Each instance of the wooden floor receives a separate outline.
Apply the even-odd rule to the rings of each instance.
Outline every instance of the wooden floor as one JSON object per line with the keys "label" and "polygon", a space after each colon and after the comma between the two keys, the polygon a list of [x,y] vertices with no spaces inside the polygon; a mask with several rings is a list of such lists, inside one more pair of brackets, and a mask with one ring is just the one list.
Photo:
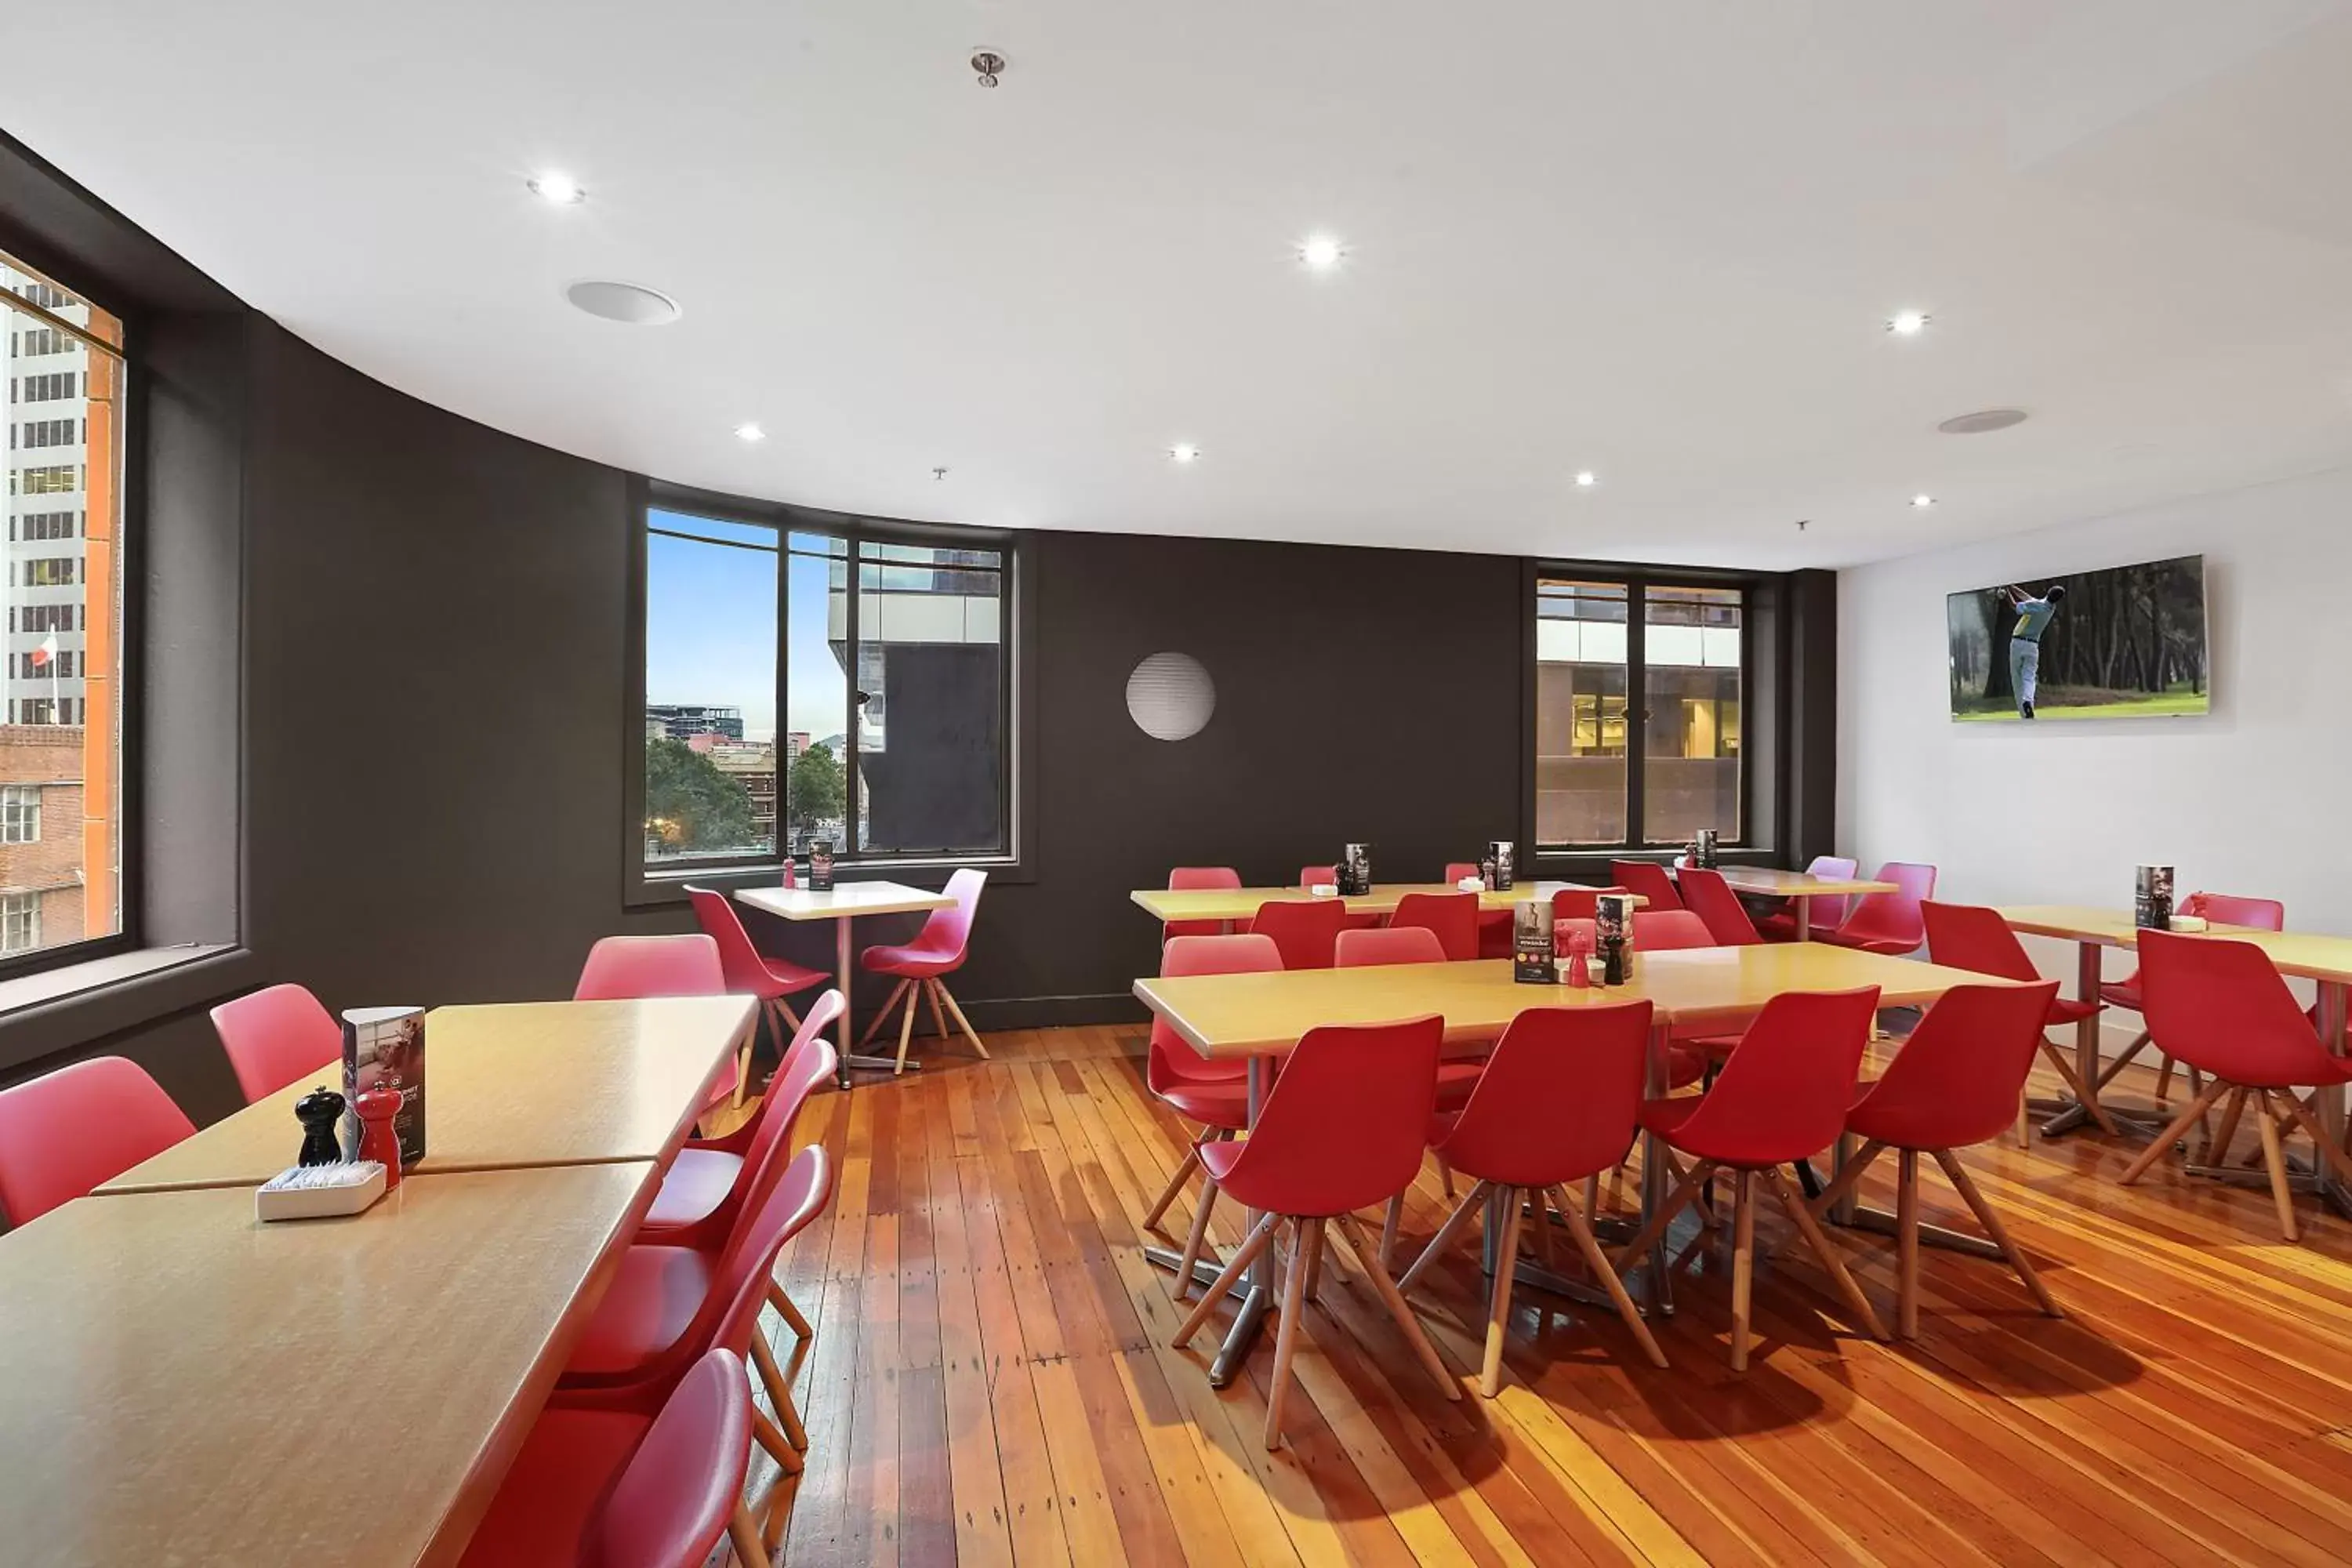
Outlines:
{"label": "wooden floor", "polygon": [[[2113,1184],[2129,1151],[2095,1133],[2032,1150],[1979,1149],[1968,1163],[2070,1316],[2043,1318],[2000,1265],[1930,1250],[1920,1339],[1885,1347],[1851,1332],[1799,1244],[1759,1271],[1757,1361],[1743,1378],[1727,1370],[1727,1262],[1720,1242],[1677,1226],[1677,1311],[1658,1331],[1674,1368],[1652,1371],[1612,1316],[1521,1291],[1499,1400],[1444,1401],[1351,1267],[1330,1268],[1305,1322],[1285,1448],[1268,1455],[1260,1440],[1271,1324],[1244,1379],[1220,1394],[1203,1377],[1213,1336],[1175,1352],[1171,1278],[1144,1262],[1139,1220],[1181,1153],[1182,1131],[1141,1087],[1141,1029],[1105,1027],[992,1036],[991,1064],[931,1045],[926,1071],[813,1100],[802,1129],[842,1157],[837,1205],[789,1248],[779,1274],[816,1330],[791,1365],[812,1446],[797,1482],[753,1472],[790,1564],[1225,1563],[2322,1563],[2352,1555],[2352,1228],[2302,1200],[2305,1241],[2280,1243],[2266,1191],[2187,1184],[2161,1164],[2137,1190]],[[1415,1291],[1424,1322],[1456,1371],[1475,1371],[1482,1309],[1473,1247]],[[1892,1322],[1892,1243],[1843,1232],[1845,1258]],[[1433,1171],[1408,1206],[1405,1258],[1443,1215]],[[1926,1218],[1966,1228],[1957,1200],[1929,1174]],[[1240,1215],[1220,1205],[1217,1241],[1234,1242]],[[1759,1246],[1780,1239],[1785,1224],[1766,1205]],[[1163,1221],[1182,1237],[1191,1194]],[[1892,1201],[1874,1171],[1864,1200]]]}

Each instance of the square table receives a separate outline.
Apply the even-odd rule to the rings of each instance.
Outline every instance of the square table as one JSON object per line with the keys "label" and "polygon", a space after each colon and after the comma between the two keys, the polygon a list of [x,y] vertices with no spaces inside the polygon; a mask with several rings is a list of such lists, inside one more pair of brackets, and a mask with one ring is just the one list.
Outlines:
{"label": "square table", "polygon": [[[1254,918],[1262,903],[1336,901],[1358,914],[1393,914],[1402,899],[1409,895],[1444,896],[1464,891],[1452,884],[1441,883],[1374,884],[1370,894],[1360,896],[1316,895],[1300,887],[1265,887],[1235,889],[1137,889],[1129,893],[1130,901],[1161,922],[1215,920],[1230,926]],[[1554,880],[1518,883],[1513,889],[1483,889],[1479,894],[1481,912],[1507,912],[1525,900],[1549,900],[1555,892],[1587,885]],[[1637,907],[1646,901],[1633,894]]]}
{"label": "square table", "polygon": [[249,1190],[206,1188],[74,1200],[0,1238],[0,1378],[7,1413],[0,1426],[0,1555],[23,1568],[168,1563],[191,1565],[336,1563],[365,1568],[456,1563],[508,1470],[659,1185],[658,1167],[641,1162],[449,1174],[406,1182],[358,1216],[259,1224]]}
{"label": "square table", "polygon": [[[1506,960],[1138,979],[1133,993],[1202,1058],[1247,1061],[1249,1119],[1254,1125],[1271,1083],[1271,1063],[1317,1026],[1376,1024],[1438,1013],[1449,1044],[1494,1040],[1520,1011],[1530,1007],[1596,1005],[1647,997],[1655,1009],[1647,1092],[1664,1092],[1666,1042],[1672,1034],[1723,1031],[1741,1026],[1781,992],[1880,986],[1883,1007],[1926,1005],[1958,984],[2015,984],[1968,971],[1811,942],[1646,952],[1638,955],[1627,984],[1605,988],[1521,984]],[[1271,1262],[1263,1257],[1252,1268],[1240,1310],[1211,1369],[1212,1383],[1221,1387],[1238,1373],[1271,1305]],[[1664,1201],[1663,1161],[1646,1134],[1642,1188],[1644,1217]],[[1651,1245],[1644,1284],[1653,1310],[1665,1310],[1664,1237]]]}
{"label": "square table", "polygon": [[[2248,942],[2263,950],[2281,974],[2316,982],[2319,1036],[2333,1055],[2345,1055],[2348,986],[2352,986],[2352,938],[2212,924],[2202,934]],[[1998,911],[2013,931],[2077,943],[2077,997],[2096,1003],[2103,973],[2104,948],[2135,949],[2139,931],[2130,911],[2075,906],[2011,906]],[[2099,1082],[2099,1016],[2094,1013],[2076,1026],[2077,1077],[2095,1099]],[[2352,1217],[2352,1192],[2325,1162],[2300,1184],[2316,1192],[2340,1214]],[[2346,1130],[2345,1093],[2341,1086],[2323,1086],[2318,1096],[2318,1119],[2324,1131],[2341,1146]],[[2091,1119],[2088,1108],[2078,1103],[2042,1126],[2045,1138],[2077,1130]],[[2191,1173],[2241,1181],[2247,1173],[2191,1165]],[[2161,1122],[2146,1131],[2160,1131]]]}
{"label": "square table", "polygon": [[896,1070],[896,1058],[853,1052],[854,922],[856,917],[928,911],[951,907],[955,900],[945,895],[887,881],[837,882],[833,889],[822,891],[803,887],[750,888],[739,889],[734,896],[740,902],[792,921],[834,921],[836,931],[836,983],[844,1002],[838,1030],[838,1088],[848,1090],[852,1068],[886,1071]]}
{"label": "square table", "polygon": [[[426,1015],[427,1152],[405,1178],[468,1171],[637,1161],[668,1162],[688,1133],[717,1076],[756,1020],[756,1004],[747,996],[443,1006]],[[185,1188],[257,1186],[295,1163],[302,1134],[292,1106],[320,1083],[341,1089],[341,1064],[331,1063],[125,1172],[96,1189],[104,1195]]]}
{"label": "square table", "polygon": [[1844,898],[1900,890],[1896,884],[1878,880],[1820,877],[1814,874],[1768,868],[1724,866],[1717,868],[1727,886],[1735,893],[1757,897],[1778,897],[1790,900],[1796,941],[1811,941],[1811,904],[1815,898]]}

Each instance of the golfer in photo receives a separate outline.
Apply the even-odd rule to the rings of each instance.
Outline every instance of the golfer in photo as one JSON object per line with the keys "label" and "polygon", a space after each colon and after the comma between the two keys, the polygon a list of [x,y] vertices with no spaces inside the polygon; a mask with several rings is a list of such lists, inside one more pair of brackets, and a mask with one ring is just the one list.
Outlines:
{"label": "golfer in photo", "polygon": [[2013,688],[2020,716],[2026,721],[2034,719],[2041,638],[2053,618],[2067,592],[2063,585],[2053,585],[2039,598],[2014,585],[2002,590],[2019,614],[2011,634],[2008,649]]}

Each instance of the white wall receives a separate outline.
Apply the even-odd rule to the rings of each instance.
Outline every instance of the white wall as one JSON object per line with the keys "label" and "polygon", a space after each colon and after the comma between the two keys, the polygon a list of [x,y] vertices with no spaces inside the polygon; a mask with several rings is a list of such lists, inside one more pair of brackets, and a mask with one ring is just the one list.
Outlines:
{"label": "white wall", "polygon": [[[2291,929],[2352,934],[2352,858],[2345,849],[2352,773],[2352,468],[1843,571],[1840,574],[1839,820],[1842,848],[1871,865],[1894,858],[1937,864],[1939,897],[1956,902],[2129,905],[2135,867],[2144,862],[2176,865],[2181,892],[2200,888],[2284,900]],[[1945,596],[1952,592],[2192,552],[2206,556],[2212,712],[2201,718],[1963,724],[1948,715]],[[2072,979],[2072,948],[2029,942],[2047,973]],[[2123,973],[2122,955],[2109,954],[2109,974]]]}

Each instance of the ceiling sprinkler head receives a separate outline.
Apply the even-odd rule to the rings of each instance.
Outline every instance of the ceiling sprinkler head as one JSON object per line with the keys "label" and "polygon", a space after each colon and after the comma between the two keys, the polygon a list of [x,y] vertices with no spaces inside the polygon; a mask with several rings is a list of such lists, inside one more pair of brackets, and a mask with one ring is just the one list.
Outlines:
{"label": "ceiling sprinkler head", "polygon": [[1007,62],[1001,54],[984,48],[974,51],[969,62],[977,76],[978,83],[985,89],[998,86],[1000,74],[1004,70]]}

